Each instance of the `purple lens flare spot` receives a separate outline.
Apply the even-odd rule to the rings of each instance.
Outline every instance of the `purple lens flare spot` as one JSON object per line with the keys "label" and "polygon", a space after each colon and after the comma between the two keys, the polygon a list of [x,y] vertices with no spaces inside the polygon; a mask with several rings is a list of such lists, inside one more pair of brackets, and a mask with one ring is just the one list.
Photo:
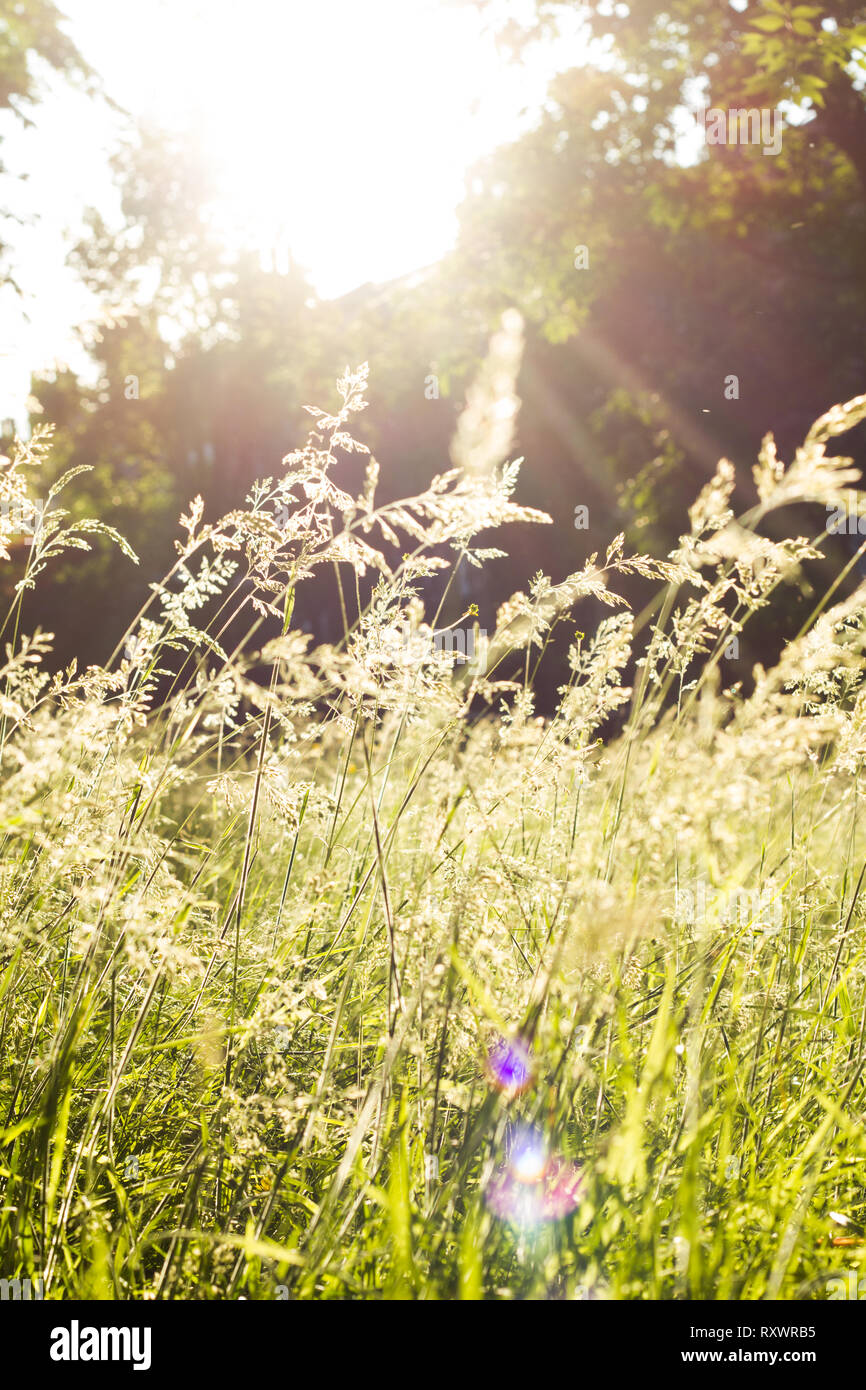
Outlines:
{"label": "purple lens flare spot", "polygon": [[510,1040],[500,1038],[489,1051],[485,1066],[485,1073],[489,1082],[497,1089],[509,1096],[518,1095],[532,1083],[533,1073],[529,1043],[523,1038],[518,1036]]}

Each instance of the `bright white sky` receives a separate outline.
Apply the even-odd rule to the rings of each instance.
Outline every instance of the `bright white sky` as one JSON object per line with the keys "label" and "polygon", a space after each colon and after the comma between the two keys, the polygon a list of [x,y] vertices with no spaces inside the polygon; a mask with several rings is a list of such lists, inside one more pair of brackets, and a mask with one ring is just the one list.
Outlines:
{"label": "bright white sky", "polygon": [[[218,222],[225,241],[295,255],[323,296],[339,295],[366,281],[386,280],[434,262],[453,244],[466,171],[481,155],[518,134],[537,111],[553,71],[583,61],[587,50],[577,25],[521,67],[500,56],[473,9],[438,0],[146,0],[61,0],[70,35],[102,78],[106,91],[132,115],[195,134],[218,171],[221,194]],[[23,132],[4,120],[2,154],[8,168],[29,176],[11,195],[21,213],[38,212],[38,222],[3,234],[15,243],[14,265],[25,296],[22,303],[7,290],[0,292],[0,415],[21,415],[30,369],[66,360],[80,367],[71,328],[91,316],[93,307],[63,263],[85,206],[113,207],[106,160],[125,122],[106,106],[52,82],[48,100],[36,110],[36,128]],[[509,0],[508,11],[514,15],[522,0]]]}

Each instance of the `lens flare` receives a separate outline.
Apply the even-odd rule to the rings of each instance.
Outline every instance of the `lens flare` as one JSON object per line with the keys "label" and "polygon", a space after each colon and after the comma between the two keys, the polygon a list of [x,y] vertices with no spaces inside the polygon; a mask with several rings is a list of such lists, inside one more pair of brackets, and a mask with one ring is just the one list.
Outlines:
{"label": "lens flare", "polygon": [[518,1176],[507,1163],[496,1172],[485,1193],[488,1207],[498,1217],[520,1227],[532,1227],[547,1222],[561,1219],[577,1208],[584,1185],[584,1180],[580,1170],[567,1160],[553,1156],[547,1160],[543,1175],[533,1182]]}
{"label": "lens flare", "polygon": [[496,1172],[485,1193],[488,1207],[498,1216],[520,1227],[531,1227],[547,1221],[560,1219],[577,1207],[584,1182],[580,1170],[567,1160],[551,1154],[543,1134],[532,1126],[520,1126],[511,1131],[506,1140],[505,1162]]}
{"label": "lens flare", "polygon": [[532,1081],[533,1075],[530,1051],[530,1044],[523,1038],[518,1036],[510,1040],[500,1038],[490,1051],[485,1064],[485,1073],[490,1084],[509,1098],[520,1094],[528,1088]]}
{"label": "lens flare", "polygon": [[548,1151],[542,1136],[533,1130],[520,1130],[513,1139],[507,1154],[507,1169],[517,1181],[527,1183],[536,1183],[544,1177],[550,1162]]}

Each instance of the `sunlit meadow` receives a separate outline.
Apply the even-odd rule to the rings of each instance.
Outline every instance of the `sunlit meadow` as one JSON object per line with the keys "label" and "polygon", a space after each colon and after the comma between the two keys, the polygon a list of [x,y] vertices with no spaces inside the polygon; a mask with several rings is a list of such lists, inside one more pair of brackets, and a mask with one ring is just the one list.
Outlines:
{"label": "sunlit meadow", "polygon": [[[866,1148],[859,1106],[866,1028],[859,781],[866,740],[862,678],[866,589],[842,575],[776,665],[733,687],[726,653],[745,625],[820,547],[823,537],[770,541],[760,531],[767,514],[798,501],[840,506],[858,474],[824,446],[866,416],[866,396],[828,411],[787,464],[767,436],[753,474],[754,506],[733,516],[734,467],[724,460],[689,512],[678,548],[664,561],[628,552],[621,536],[560,585],[538,575],[500,607],[495,631],[465,660],[423,598],[430,584],[491,561],[490,528],[545,524],[545,515],[521,506],[519,465],[511,455],[521,323],[508,314],[471,393],[451,453],[424,495],[380,506],[373,458],[358,497],[335,484],[340,458],[363,448],[366,369],[347,370],[305,443],[233,513],[209,525],[198,497],[180,520],[177,561],[106,667],[45,674],[48,635],[21,631],[21,599],[62,549],[121,542],[117,534],[63,511],[76,479],[56,483],[4,630],[0,890],[0,1248],[5,1273],[44,1279],[45,1298],[825,1298],[827,1280],[860,1254],[833,1246],[831,1212],[863,1221]],[[14,520],[32,513],[51,434],[37,432],[0,471],[7,560]],[[321,569],[333,576],[345,638],[327,647],[292,626],[295,595]],[[562,623],[572,637],[554,716],[537,715],[531,685],[536,664]],[[619,579],[637,573],[657,599],[638,617],[616,593]],[[592,631],[575,631],[585,598],[610,608]],[[249,628],[241,647],[224,636],[239,612]]]}

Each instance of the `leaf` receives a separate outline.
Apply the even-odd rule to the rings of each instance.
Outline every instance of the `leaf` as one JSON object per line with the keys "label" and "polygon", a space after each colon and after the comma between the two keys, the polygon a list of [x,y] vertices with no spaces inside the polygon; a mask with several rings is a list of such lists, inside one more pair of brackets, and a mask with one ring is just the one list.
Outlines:
{"label": "leaf", "polygon": [[295,590],[294,585],[290,585],[286,588],[282,632],[284,636],[288,630],[293,614],[295,598]]}
{"label": "leaf", "polygon": [[782,28],[785,22],[783,18],[775,15],[765,15],[751,21],[752,26],[766,33],[774,32]]}

